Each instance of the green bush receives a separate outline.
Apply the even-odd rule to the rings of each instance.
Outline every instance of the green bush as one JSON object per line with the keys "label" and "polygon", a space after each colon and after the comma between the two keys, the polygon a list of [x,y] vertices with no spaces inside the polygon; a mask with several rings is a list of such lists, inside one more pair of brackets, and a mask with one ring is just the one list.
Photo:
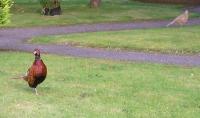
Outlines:
{"label": "green bush", "polygon": [[40,3],[43,8],[49,8],[50,6],[50,0],[39,0]]}
{"label": "green bush", "polygon": [[39,0],[40,3],[43,8],[54,8],[59,6],[60,4],[60,0]]}
{"label": "green bush", "polygon": [[4,24],[9,22],[10,12],[10,8],[12,4],[10,3],[12,3],[11,0],[0,0],[0,24]]}

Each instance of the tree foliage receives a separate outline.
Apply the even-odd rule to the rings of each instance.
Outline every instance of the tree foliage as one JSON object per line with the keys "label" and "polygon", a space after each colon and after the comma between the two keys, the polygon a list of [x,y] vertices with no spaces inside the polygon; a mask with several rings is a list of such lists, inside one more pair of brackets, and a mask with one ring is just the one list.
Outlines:
{"label": "tree foliage", "polygon": [[11,0],[0,0],[0,24],[4,24],[9,22],[10,12],[10,8],[12,4]]}
{"label": "tree foliage", "polygon": [[40,3],[43,8],[51,8],[49,9],[54,8],[55,8],[59,6],[60,6],[60,2],[62,1],[58,0],[39,0]]}

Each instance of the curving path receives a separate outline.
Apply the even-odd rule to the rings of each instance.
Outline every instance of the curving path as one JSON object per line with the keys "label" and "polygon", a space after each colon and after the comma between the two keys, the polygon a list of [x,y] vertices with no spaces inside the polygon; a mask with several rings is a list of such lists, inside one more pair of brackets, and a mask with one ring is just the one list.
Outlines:
{"label": "curving path", "polygon": [[[118,30],[137,29],[154,28],[165,27],[165,25],[170,21],[149,21],[147,22],[142,22],[120,23],[112,23],[90,24],[77,25],[65,26],[44,27],[24,28],[10,28],[0,29],[0,50],[11,50],[26,51],[30,52],[31,51],[35,48],[40,48],[43,52],[62,55],[68,55],[82,57],[86,57],[99,58],[116,60],[135,61],[141,61],[157,63],[171,64],[189,66],[200,66],[200,55],[186,56],[181,56],[165,54],[154,54],[138,52],[118,51],[112,51],[96,49],[88,48],[81,48],[68,46],[58,45],[44,45],[28,44],[24,43],[26,40],[34,36],[49,35],[65,34],[85,32],[108,31]],[[200,19],[191,19],[188,23],[187,25],[200,25]]]}

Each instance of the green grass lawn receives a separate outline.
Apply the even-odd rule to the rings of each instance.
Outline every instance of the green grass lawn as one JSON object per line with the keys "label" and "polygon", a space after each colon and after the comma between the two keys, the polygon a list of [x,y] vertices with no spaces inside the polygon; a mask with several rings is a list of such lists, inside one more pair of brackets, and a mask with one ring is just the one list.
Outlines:
{"label": "green grass lawn", "polygon": [[[92,9],[88,7],[89,0],[67,0],[63,1],[61,6],[63,11],[61,16],[44,16],[40,14],[41,12],[41,7],[37,0],[13,0],[16,2],[15,3],[12,8],[11,12],[12,14],[11,19],[11,23],[10,23],[4,26],[11,27],[37,26],[56,25],[65,25],[72,24],[87,23],[110,22],[134,21],[147,20],[151,20],[166,19],[173,18],[182,12],[182,10],[183,6],[178,5],[165,5],[153,4],[141,3],[132,1],[124,0],[106,0],[102,1],[102,5],[101,8],[97,9]],[[190,17],[195,17],[200,16],[191,12]]]}
{"label": "green grass lawn", "polygon": [[30,89],[25,81],[8,79],[27,71],[26,70],[32,62],[34,58],[32,54],[13,52],[0,52],[0,84],[0,118],[64,118],[68,117],[75,118],[127,118],[141,117],[146,118],[196,118],[200,116],[200,68],[184,67],[178,67],[170,65],[166,65],[143,63],[135,63],[104,60],[78,58],[50,55],[42,55],[44,61],[48,67],[48,75],[46,79],[38,88],[39,96],[36,96],[34,92]]}
{"label": "green grass lawn", "polygon": [[83,33],[66,35],[50,36],[36,37],[30,40],[29,42],[36,43],[41,43],[46,44],[50,43],[59,44],[71,45],[75,46],[88,47],[103,48],[110,49],[131,50],[141,51],[152,52],[171,53],[182,54],[189,54],[199,53],[200,51],[200,26],[192,26],[188,27],[169,28],[149,29],[134,30],[120,31],[101,32],[89,33]]}

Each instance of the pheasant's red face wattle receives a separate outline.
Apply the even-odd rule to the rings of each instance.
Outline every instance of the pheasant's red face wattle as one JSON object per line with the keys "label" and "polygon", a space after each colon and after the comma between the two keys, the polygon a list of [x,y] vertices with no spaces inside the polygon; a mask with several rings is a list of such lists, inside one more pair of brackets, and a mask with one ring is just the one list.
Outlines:
{"label": "pheasant's red face wattle", "polygon": [[33,53],[34,55],[38,55],[39,57],[40,53],[40,50],[39,49],[35,49]]}

